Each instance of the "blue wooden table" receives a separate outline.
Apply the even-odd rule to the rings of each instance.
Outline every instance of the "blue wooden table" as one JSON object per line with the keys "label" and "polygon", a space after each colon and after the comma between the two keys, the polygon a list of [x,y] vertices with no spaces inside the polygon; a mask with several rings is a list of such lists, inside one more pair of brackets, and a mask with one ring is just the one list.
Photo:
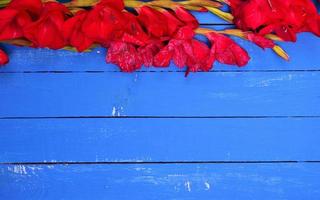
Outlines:
{"label": "blue wooden table", "polygon": [[[320,39],[308,33],[299,35],[297,44],[287,43],[282,45],[291,57],[290,62],[283,61],[269,50],[263,50],[247,42],[236,39],[253,56],[247,68],[238,68],[217,64],[213,72],[191,74],[184,79],[184,71],[172,66],[166,69],[145,68],[132,74],[120,73],[116,66],[105,64],[105,49],[98,48],[89,53],[76,54],[71,52],[1,46],[11,55],[10,64],[0,70],[0,200],[23,199],[109,199],[121,200],[134,199],[194,199],[198,200],[229,199],[258,200],[299,199],[320,199]],[[201,22],[219,29],[231,27],[208,14],[196,15]]]}

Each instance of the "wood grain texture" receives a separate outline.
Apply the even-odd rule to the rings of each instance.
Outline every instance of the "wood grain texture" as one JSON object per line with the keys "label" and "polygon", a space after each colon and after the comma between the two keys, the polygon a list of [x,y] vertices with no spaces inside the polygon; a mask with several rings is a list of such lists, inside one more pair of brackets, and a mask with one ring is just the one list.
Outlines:
{"label": "wood grain texture", "polygon": [[0,162],[161,162],[230,161],[320,161],[320,152],[319,139],[320,119],[309,119],[304,119],[78,119],[6,120],[0,120],[1,133],[0,138]]}
{"label": "wood grain texture", "polygon": [[0,79],[0,94],[1,98],[0,111],[0,117],[58,117],[91,116],[107,116],[111,117],[122,116],[193,116],[197,117],[210,116],[216,117],[235,116],[320,116],[320,110],[319,105],[320,72],[250,72],[246,73],[238,72],[198,73],[185,78],[183,73],[135,73],[131,74],[119,73],[98,73],[26,74],[1,74]]}
{"label": "wood grain texture", "polygon": [[280,164],[276,165],[264,164],[228,164],[212,165],[208,164],[196,165],[80,165],[0,165],[0,199],[44,199],[48,200],[55,199],[109,199],[134,200],[179,199],[184,200],[241,199],[245,200],[252,199],[267,200],[274,199],[278,200],[295,199],[300,199],[317,200],[320,194],[320,164],[304,163],[298,164]]}

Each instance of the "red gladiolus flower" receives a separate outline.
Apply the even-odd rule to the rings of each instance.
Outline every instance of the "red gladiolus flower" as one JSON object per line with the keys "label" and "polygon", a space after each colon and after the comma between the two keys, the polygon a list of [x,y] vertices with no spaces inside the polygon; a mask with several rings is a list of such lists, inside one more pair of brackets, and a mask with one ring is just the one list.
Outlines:
{"label": "red gladiolus flower", "polygon": [[7,64],[9,61],[9,59],[6,53],[1,49],[0,50],[0,66]]}
{"label": "red gladiolus flower", "polygon": [[212,69],[215,58],[214,56],[207,45],[197,40],[192,39],[190,45],[186,47],[186,51],[188,55],[187,62],[186,61],[187,70],[184,76],[188,76],[189,72],[206,71],[210,71],[208,70]]}
{"label": "red gladiolus flower", "polygon": [[7,7],[1,10],[0,11],[0,40],[7,40],[19,38],[23,37],[23,31],[24,27],[32,22],[32,18],[35,18],[39,13],[42,5],[40,0],[14,0],[10,2],[10,3]]}
{"label": "red gladiolus flower", "polygon": [[147,6],[144,6],[136,10],[139,12],[138,19],[140,22],[147,30],[150,35],[158,38],[171,36],[175,34],[181,27],[187,26],[191,28],[191,29],[195,29],[199,26],[198,22],[193,15],[192,15],[182,7],[178,7],[174,9],[174,11],[165,10],[159,11],[156,10]]}
{"label": "red gladiolus flower", "polygon": [[233,41],[229,38],[221,34],[220,34],[212,32],[207,34],[207,38],[210,40],[212,47],[212,53],[214,53],[215,57],[220,63],[232,65],[237,65],[240,67],[246,65],[250,59],[250,58],[247,52]]}
{"label": "red gladiolus flower", "polygon": [[168,35],[174,35],[181,27],[185,26],[185,24],[177,18],[174,12],[169,10],[163,10],[161,13],[165,16],[167,24],[167,27]]}
{"label": "red gladiolus flower", "polygon": [[129,26],[124,27],[122,36],[111,42],[108,52],[107,57],[107,62],[111,62],[116,64],[120,66],[121,70],[127,72],[131,72],[137,69],[141,68],[142,64],[146,66],[151,66],[153,63],[153,59],[154,55],[158,52],[161,47],[161,41],[157,38],[152,38],[147,35],[144,31],[142,26],[138,21],[136,16],[132,14],[127,12],[128,13],[123,13]]}
{"label": "red gladiolus flower", "polygon": [[168,45],[161,49],[159,53],[155,56],[154,61],[154,65],[158,67],[167,67],[172,59],[176,66],[181,68],[187,66],[187,75],[191,71],[195,72],[198,71],[207,71],[211,69],[215,58],[210,55],[210,50],[207,45],[199,41],[193,39],[194,34],[193,30],[189,27],[184,27],[179,30],[175,37],[169,41]]}
{"label": "red gladiolus flower", "polygon": [[268,26],[274,22],[277,18],[279,18],[281,13],[278,12],[272,13],[272,9],[269,4],[267,0],[246,0],[242,1],[238,0],[231,1],[232,14],[235,16],[234,21],[237,26],[243,30],[252,30],[254,31],[258,29],[263,28],[266,26]]}
{"label": "red gladiolus flower", "polygon": [[93,41],[88,37],[86,35],[82,30],[82,24],[86,17],[88,12],[83,10],[82,11],[78,11],[74,16],[70,18],[64,23],[63,28],[63,34],[66,41],[80,52],[81,52],[89,48],[93,43]]}
{"label": "red gladiolus flower", "polygon": [[85,19],[82,25],[82,31],[92,40],[97,43],[107,46],[110,41],[122,35],[122,31],[126,24],[126,22],[122,12],[124,6],[122,1],[118,1],[104,0],[98,4],[91,10],[90,10]]}
{"label": "red gladiolus flower", "polygon": [[[192,71],[198,71],[195,66],[199,65],[199,59],[193,58],[194,54],[192,50],[193,46],[198,47],[198,43],[192,40],[194,34],[194,30],[198,25],[195,19],[192,15],[188,15],[184,9],[180,8],[175,12],[166,10],[158,11],[146,6],[137,9],[138,13],[137,17],[129,13],[122,13],[126,20],[130,25],[123,28],[123,35],[113,40],[110,45],[107,56],[107,62],[111,62],[119,65],[122,71],[130,72],[140,68],[143,65],[148,66],[155,65],[159,67],[165,67],[169,65],[171,59],[180,67],[192,65]],[[160,59],[166,52],[167,50],[169,55],[167,58]],[[181,19],[175,14],[179,13]],[[202,47],[207,47],[204,43]],[[163,45],[169,43],[165,46]]]}
{"label": "red gladiolus flower", "polygon": [[138,52],[140,56],[142,62],[144,66],[148,67],[152,66],[154,62],[154,58],[155,56],[160,50],[163,46],[161,43],[156,41],[156,42],[148,44],[149,45],[142,46],[138,48]]}
{"label": "red gladiolus flower", "polygon": [[168,23],[167,23],[165,15],[161,12],[151,8],[147,6],[144,6],[137,9],[139,16],[138,14],[138,19],[142,26],[146,28],[147,32],[152,36],[159,38],[161,37],[168,36]]}
{"label": "red gladiolus flower", "polygon": [[320,36],[320,22],[316,7],[310,0],[297,0],[293,1],[285,0],[228,0],[231,6],[235,24],[241,29],[247,31],[252,31],[264,35],[270,33],[275,33],[284,40],[289,41],[296,41],[296,33],[308,31]]}
{"label": "red gladiolus flower", "polygon": [[63,5],[55,2],[49,2],[45,3],[41,14],[39,19],[31,24],[25,28],[25,37],[32,42],[34,47],[47,47],[53,49],[58,49],[64,47],[66,43],[62,33],[62,29],[66,16],[69,12],[67,8]]}
{"label": "red gladiolus flower", "polygon": [[128,12],[127,12],[125,13],[124,14],[124,18],[125,17],[128,24],[130,24],[129,26],[125,26],[122,31],[123,33],[123,34],[120,40],[124,42],[130,43],[134,44],[138,46],[143,46],[147,44],[151,38],[147,35],[138,21],[136,16]]}
{"label": "red gladiolus flower", "polygon": [[193,51],[188,52],[189,56],[187,62],[188,71],[196,72],[201,70],[202,71],[208,71],[211,69],[212,69],[215,58],[214,56],[207,45],[201,42],[196,40],[192,40],[191,47],[193,48],[189,49]]}
{"label": "red gladiolus flower", "polygon": [[182,7],[177,7],[177,9],[176,7],[174,11],[175,13],[177,18],[182,21],[185,25],[190,27],[194,29],[198,28],[199,24],[197,20],[192,14]]}
{"label": "red gladiolus flower", "polygon": [[121,71],[126,72],[132,72],[136,70],[141,68],[142,64],[142,62],[139,54],[135,46],[132,44],[127,43],[123,42],[111,42],[107,53],[106,61],[117,65],[120,67]]}
{"label": "red gladiolus flower", "polygon": [[192,28],[188,27],[183,27],[176,33],[174,37],[170,40],[166,46],[161,49],[159,53],[155,56],[154,61],[154,65],[157,67],[165,67],[169,66],[171,59],[172,59],[177,66],[181,68],[185,66],[186,64],[188,54],[185,51],[185,45],[187,48],[187,46],[191,41],[195,33],[194,32]]}
{"label": "red gladiolus flower", "polygon": [[284,7],[284,11],[282,27],[278,27],[274,30],[279,36],[285,40],[289,40],[294,41],[296,40],[295,36],[291,38],[287,36],[287,32],[292,32],[296,33],[301,32],[311,32],[320,37],[320,21],[319,16],[317,12],[317,9],[314,4],[311,0],[296,0],[292,2],[287,0],[288,1],[283,1],[277,0],[282,7]]}
{"label": "red gladiolus flower", "polygon": [[186,76],[190,71],[194,72],[201,71],[209,71],[212,67],[215,58],[210,54],[210,50],[207,45],[199,41],[194,39],[186,40],[182,40],[172,39],[167,46],[162,49],[154,58],[154,65],[157,67],[167,67],[172,59],[176,66],[181,67],[187,67]]}
{"label": "red gladiolus flower", "polygon": [[[75,1],[65,4],[54,1],[28,0],[13,0],[4,8],[0,9],[0,40],[11,40],[6,42],[18,45],[32,45],[32,47],[45,47],[53,49],[63,48],[67,45],[74,47],[79,51],[84,51],[94,44],[99,44],[109,49],[105,60],[119,66],[122,71],[131,72],[145,66],[168,67],[171,61],[179,68],[187,67],[186,75],[192,71],[209,71],[213,66],[215,60],[225,64],[243,66],[247,64],[250,58],[247,52],[226,35],[234,35],[250,41],[262,48],[272,48],[281,57],[288,59],[287,53],[274,43],[280,38],[286,41],[295,41],[297,32],[312,32],[320,37],[320,17],[314,4],[309,0],[222,0],[230,5],[232,14],[222,12],[210,6],[210,2],[199,0],[190,1],[158,2],[141,3],[137,1],[133,2],[125,2],[127,6],[136,9],[135,14],[126,8],[123,0],[101,0],[95,5],[96,1]],[[199,24],[195,17],[184,8],[195,10],[208,10],[229,21],[233,18],[236,25],[241,30],[226,30],[221,32],[203,28],[199,28]],[[211,43],[210,47],[204,43],[195,39],[195,32],[206,35]],[[0,49],[0,66],[8,62],[8,56]],[[74,10],[80,10],[74,14]],[[70,7],[71,13],[66,6]]]}

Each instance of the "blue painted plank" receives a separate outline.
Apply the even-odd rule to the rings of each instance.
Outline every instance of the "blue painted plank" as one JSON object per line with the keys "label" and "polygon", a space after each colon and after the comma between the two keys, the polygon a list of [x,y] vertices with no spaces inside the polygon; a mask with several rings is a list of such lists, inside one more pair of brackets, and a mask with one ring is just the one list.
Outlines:
{"label": "blue painted plank", "polygon": [[191,12],[197,19],[198,20],[200,24],[230,24],[230,23],[209,12]]}
{"label": "blue painted plank", "polygon": [[[117,66],[110,64],[106,64],[105,59],[106,50],[102,48],[97,48],[89,53],[78,53],[62,50],[57,51],[44,49],[35,49],[24,47],[16,47],[8,45],[2,45],[10,56],[10,63],[4,67],[0,68],[0,72],[43,71],[109,71],[113,72],[119,70]],[[233,71],[238,70],[244,71],[251,70],[320,70],[320,56],[318,56],[320,52],[320,39],[308,33],[304,33],[299,35],[297,43],[284,43],[280,45],[287,51],[291,58],[292,59],[288,62],[280,58],[270,49],[264,50],[246,41],[236,38],[235,40],[243,47],[247,50],[251,57],[251,60],[247,66],[243,68],[216,63],[214,69],[219,70]],[[172,64],[169,68],[143,68],[139,71],[185,71],[176,67]],[[223,29],[230,26],[213,26],[217,29]]]}
{"label": "blue painted plank", "polygon": [[320,116],[319,106],[320,72],[303,72],[270,72],[266,73],[260,72],[224,72],[191,74],[188,78],[183,78],[184,72],[170,73],[134,73],[130,74],[118,73],[93,73],[33,74],[1,74],[0,79],[0,94],[1,98],[0,111],[0,117],[42,117],[97,116],[206,116],[220,117],[225,116]]}
{"label": "blue painted plank", "polygon": [[194,165],[78,165],[0,165],[0,199],[31,199],[118,199],[125,200],[129,199],[142,200],[148,199],[153,200],[173,199],[190,200],[235,199],[244,200],[253,199],[266,200],[275,199],[279,200],[294,199],[299,199],[318,200],[320,193],[320,164],[302,163],[298,164],[224,164],[212,165],[208,164]]}
{"label": "blue painted plank", "polygon": [[320,119],[305,118],[303,119],[76,119],[0,120],[1,133],[0,138],[0,162],[120,162],[152,162],[193,161],[304,161],[320,161],[320,150],[319,141]]}

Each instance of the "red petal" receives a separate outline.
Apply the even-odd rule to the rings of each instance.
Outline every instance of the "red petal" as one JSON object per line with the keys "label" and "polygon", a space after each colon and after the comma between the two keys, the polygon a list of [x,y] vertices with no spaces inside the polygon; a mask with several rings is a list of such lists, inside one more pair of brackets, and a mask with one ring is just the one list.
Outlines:
{"label": "red petal", "polygon": [[185,51],[183,46],[182,45],[178,45],[174,47],[173,60],[176,66],[181,68],[185,66],[186,64],[187,59],[187,55]]}
{"label": "red petal", "polygon": [[144,6],[138,9],[139,16],[138,14],[138,19],[142,25],[146,28],[149,33],[150,34],[156,37],[160,37],[168,35],[168,29],[166,21],[166,17],[160,12],[156,10],[146,6]]}
{"label": "red petal", "polygon": [[198,28],[199,24],[196,18],[188,11],[182,7],[178,7],[174,10],[175,12],[175,13],[178,18],[179,19],[183,22],[188,26],[194,29],[197,28]]}
{"label": "red petal", "polygon": [[216,59],[220,62],[224,64],[234,65],[243,66],[247,64],[250,59],[246,51],[237,44],[234,41],[227,37],[221,34],[213,33],[214,32],[207,34],[207,36],[210,41],[212,45],[212,48],[214,48]]}
{"label": "red petal", "polygon": [[99,5],[111,7],[120,11],[122,11],[124,8],[125,7],[124,2],[123,0],[101,0],[99,3]]}
{"label": "red petal", "polygon": [[153,43],[150,44],[146,46],[138,48],[139,54],[143,62],[144,66],[151,66],[153,65],[153,61],[156,54],[159,53],[160,47],[161,46]]}
{"label": "red petal", "polygon": [[10,8],[14,8],[18,10],[26,10],[30,12],[35,15],[41,14],[40,13],[42,8],[42,4],[41,0],[12,0],[8,6]]}
{"label": "red petal", "polygon": [[168,46],[167,46],[160,50],[160,51],[154,58],[154,66],[157,67],[168,67],[170,63],[170,61],[173,55],[173,52],[171,51],[169,51]]}
{"label": "red petal", "polygon": [[6,53],[1,49],[0,50],[0,66],[3,65],[7,64],[9,61],[9,59]]}
{"label": "red petal", "polygon": [[248,41],[249,40],[251,41],[262,48],[273,48],[275,45],[275,43],[271,40],[259,35],[253,34],[247,34]]}
{"label": "red petal", "polygon": [[122,71],[127,72],[131,72],[141,68],[142,64],[142,62],[136,49],[133,45],[121,42],[112,42],[109,47],[106,59],[107,63],[108,62],[114,63],[120,67]]}

